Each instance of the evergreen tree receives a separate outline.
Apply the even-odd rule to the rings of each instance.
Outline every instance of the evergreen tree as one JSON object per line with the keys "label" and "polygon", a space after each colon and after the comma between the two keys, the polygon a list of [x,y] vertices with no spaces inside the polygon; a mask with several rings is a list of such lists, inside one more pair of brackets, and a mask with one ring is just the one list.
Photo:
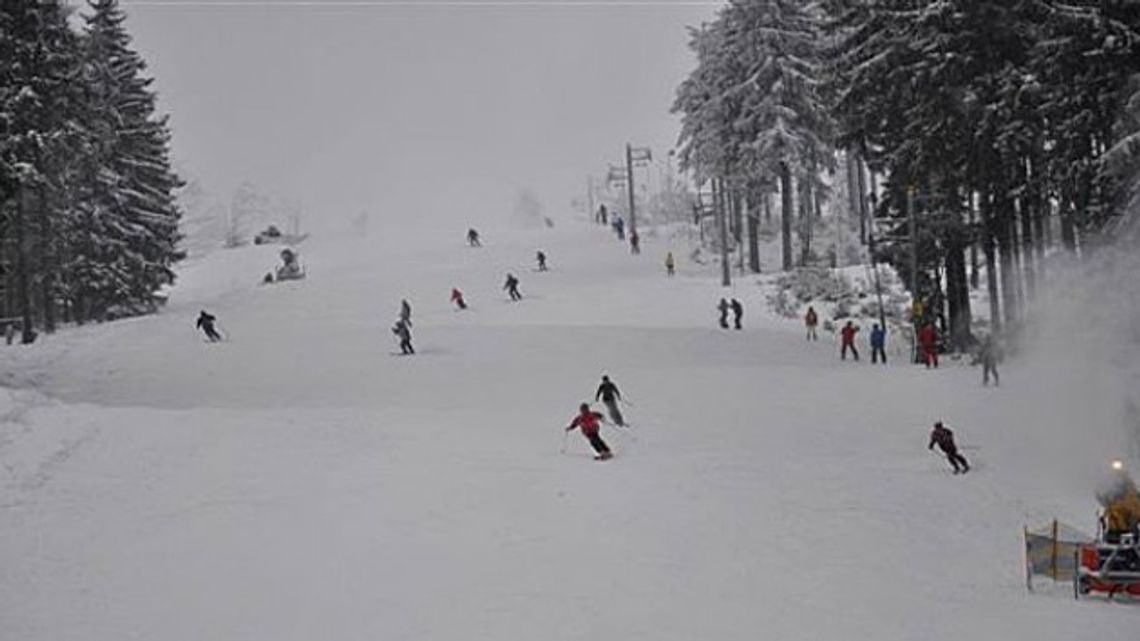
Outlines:
{"label": "evergreen tree", "polygon": [[82,295],[86,316],[101,317],[108,314],[128,314],[154,310],[153,295],[160,288],[174,281],[172,265],[184,255],[177,247],[179,211],[173,193],[182,183],[172,170],[168,155],[169,133],[166,117],[156,116],[152,79],[142,75],[147,67],[141,56],[130,47],[130,38],[123,25],[125,17],[116,0],[91,0],[92,14],[86,17],[86,80],[89,92],[93,156],[84,215],[82,250],[72,266],[83,284]]}

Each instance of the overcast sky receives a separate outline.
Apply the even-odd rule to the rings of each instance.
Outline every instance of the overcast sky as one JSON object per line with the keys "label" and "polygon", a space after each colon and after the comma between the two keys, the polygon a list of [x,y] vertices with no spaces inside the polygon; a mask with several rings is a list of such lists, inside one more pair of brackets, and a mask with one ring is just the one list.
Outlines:
{"label": "overcast sky", "polygon": [[303,202],[308,224],[318,217],[342,220],[366,209],[375,221],[390,217],[473,221],[505,216],[521,187],[532,188],[551,214],[564,215],[573,196],[584,191],[587,172],[603,175],[606,161],[622,161],[625,142],[649,146],[662,157],[675,144],[678,126],[669,109],[677,85],[694,64],[688,50],[686,27],[712,18],[717,6],[712,2],[582,2],[544,0],[521,2],[228,2],[122,1],[136,48],[146,57],[160,93],[161,109],[171,115],[175,158],[184,173],[216,193],[227,193],[243,180],[253,181],[272,194]]}

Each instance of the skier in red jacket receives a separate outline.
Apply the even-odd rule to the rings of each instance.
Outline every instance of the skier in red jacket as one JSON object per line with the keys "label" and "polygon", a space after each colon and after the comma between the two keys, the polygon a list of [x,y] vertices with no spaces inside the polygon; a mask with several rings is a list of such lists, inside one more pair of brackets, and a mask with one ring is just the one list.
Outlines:
{"label": "skier in red jacket", "polygon": [[848,349],[852,352],[855,361],[859,361],[859,355],[854,344],[855,336],[859,329],[849,319],[841,330],[841,360],[845,360]]}
{"label": "skier in red jacket", "polygon": [[612,453],[607,445],[601,438],[599,434],[600,422],[605,420],[600,412],[592,411],[587,403],[581,403],[579,413],[569,426],[565,428],[568,433],[579,427],[589,441],[596,453],[595,460],[605,460],[612,457]]}
{"label": "skier in red jacket", "polygon": [[938,368],[937,338],[937,334],[933,324],[927,321],[919,330],[918,335],[918,340],[922,351],[924,364],[928,368],[932,367]]}
{"label": "skier in red jacket", "polygon": [[965,473],[970,470],[969,462],[960,454],[954,441],[953,432],[944,426],[941,421],[937,421],[934,425],[929,442],[928,449],[932,449],[936,444],[947,457],[953,468],[954,474]]}
{"label": "skier in red jacket", "polygon": [[450,297],[452,302],[457,305],[457,306],[461,311],[467,308],[462,292],[456,288],[453,288]]}

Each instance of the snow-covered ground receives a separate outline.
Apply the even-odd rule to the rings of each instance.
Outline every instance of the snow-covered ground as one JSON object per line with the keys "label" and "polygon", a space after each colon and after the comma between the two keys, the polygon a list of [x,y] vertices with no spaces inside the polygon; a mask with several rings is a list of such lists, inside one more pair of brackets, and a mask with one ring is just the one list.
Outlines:
{"label": "snow-covered ground", "polygon": [[[904,364],[896,351],[889,367],[839,361],[833,336],[806,344],[796,323],[767,314],[764,289],[743,281],[734,290],[746,307],[744,332],[717,330],[714,304],[725,292],[677,246],[678,277],[662,273],[667,240],[645,237],[643,255],[634,257],[602,229],[581,222],[529,233],[485,230],[483,249],[466,248],[459,228],[450,238],[363,238],[301,245],[308,280],[268,286],[255,284],[277,261],[273,246],[220,252],[186,265],[166,311],[156,316],[64,331],[30,347],[1,349],[4,389],[0,397],[0,637],[14,641],[412,639],[565,640],[822,639],[1137,639],[1140,606],[1071,598],[1067,586],[1026,593],[1020,530],[1056,517],[1091,531],[1096,510],[1090,484],[1123,440],[1101,426],[1118,421],[1117,389],[1020,362],[1002,368],[1002,388],[982,388],[979,371],[956,361],[932,372]],[[563,433],[579,402],[590,399],[602,373],[609,373],[629,398],[630,429],[602,428],[617,458],[595,463],[581,434]],[[975,471],[953,477],[944,459],[926,450],[929,424],[940,417],[954,429]],[[398,357],[390,328],[402,297],[412,302],[416,357]],[[207,345],[192,324],[203,307],[216,314],[229,341]],[[524,301],[512,305],[500,288],[508,270],[520,277]],[[451,286],[464,290],[472,309],[457,313],[447,301]],[[547,252],[552,272],[533,272],[535,249]]]}

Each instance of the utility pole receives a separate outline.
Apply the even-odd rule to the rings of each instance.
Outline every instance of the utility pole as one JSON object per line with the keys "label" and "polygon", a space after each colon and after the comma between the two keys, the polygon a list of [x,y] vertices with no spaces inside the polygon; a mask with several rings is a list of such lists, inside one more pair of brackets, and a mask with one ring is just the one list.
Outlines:
{"label": "utility pole", "polygon": [[626,148],[626,166],[628,195],[629,217],[629,229],[632,236],[636,231],[635,198],[633,167],[637,166],[645,166],[652,160],[651,155],[651,150],[646,147],[635,148],[627,143]]}
{"label": "utility pole", "polygon": [[917,255],[917,229],[915,209],[914,204],[916,188],[911,184],[907,189],[907,205],[908,227],[910,239],[910,286],[913,294],[916,300],[918,296],[917,267],[918,262]]}

